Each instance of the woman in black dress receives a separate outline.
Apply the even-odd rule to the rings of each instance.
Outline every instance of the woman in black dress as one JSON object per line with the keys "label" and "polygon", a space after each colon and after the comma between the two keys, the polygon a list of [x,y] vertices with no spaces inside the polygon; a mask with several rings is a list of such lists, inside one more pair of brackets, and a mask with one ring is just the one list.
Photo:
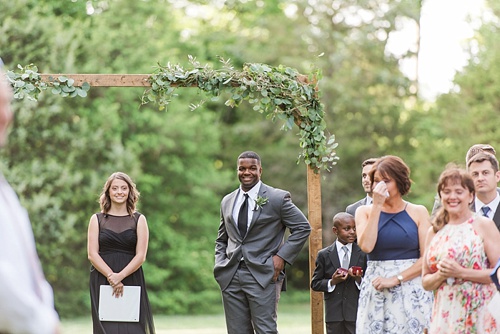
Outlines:
{"label": "woman in black dress", "polygon": [[[145,260],[148,246],[149,232],[145,216],[136,211],[136,204],[139,198],[139,193],[134,183],[128,175],[117,171],[109,177],[104,186],[99,201],[102,212],[92,215],[89,223],[88,234],[88,257],[92,265],[90,276],[90,293],[94,334],[155,334],[152,314],[147,294],[142,265]],[[141,286],[139,322],[131,322],[99,321],[99,297],[101,285],[110,285],[113,290],[113,295],[119,298],[123,295],[123,286]]]}

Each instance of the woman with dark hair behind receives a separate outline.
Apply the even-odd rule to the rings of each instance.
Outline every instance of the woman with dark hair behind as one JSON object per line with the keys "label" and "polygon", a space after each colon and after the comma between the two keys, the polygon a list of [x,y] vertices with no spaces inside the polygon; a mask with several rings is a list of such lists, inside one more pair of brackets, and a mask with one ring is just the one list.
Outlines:
{"label": "woman with dark hair behind", "polygon": [[454,167],[448,167],[441,175],[439,179],[437,189],[442,205],[436,215],[428,232],[426,246],[425,260],[423,264],[423,287],[427,290],[435,291],[435,300],[433,308],[429,333],[439,334],[454,333],[498,333],[498,327],[493,318],[487,309],[487,305],[495,293],[495,288],[491,281],[489,276],[492,266],[500,256],[500,233],[492,220],[472,212],[469,207],[474,199],[474,182],[470,175],[464,170]]}
{"label": "woman with dark hair behind", "polygon": [[403,200],[403,196],[409,192],[411,185],[410,170],[401,158],[394,156],[385,156],[378,159],[370,171],[373,193],[373,204],[359,207],[355,216],[358,244],[367,255],[367,268],[361,287],[356,326],[357,334],[383,334],[422,333],[429,324],[433,295],[422,288],[421,281],[422,258],[424,250],[425,235],[430,225],[427,208]]}
{"label": "woman with dark hair behind", "polygon": [[[151,334],[155,333],[152,314],[146,289],[142,265],[145,260],[148,246],[149,232],[145,216],[135,210],[140,194],[131,178],[127,174],[120,172],[115,172],[107,179],[99,199],[101,212],[92,215],[89,223],[88,234],[88,257],[92,265],[90,276],[90,293],[94,334]],[[100,285],[110,285],[113,290],[113,296],[118,298],[123,296],[125,286],[141,286],[139,322],[131,322],[101,321],[99,315]]]}

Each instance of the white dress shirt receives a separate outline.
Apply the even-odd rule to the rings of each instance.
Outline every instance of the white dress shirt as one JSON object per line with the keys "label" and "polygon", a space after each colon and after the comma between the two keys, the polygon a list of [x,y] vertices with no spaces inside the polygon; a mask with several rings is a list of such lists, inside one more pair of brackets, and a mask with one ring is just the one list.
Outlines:
{"label": "white dress shirt", "polygon": [[[343,264],[342,263],[344,255],[344,251],[341,247],[346,246],[348,250],[348,255],[347,253],[348,259],[349,264],[350,262],[352,251],[352,243],[343,244],[337,240],[335,242],[339,259],[339,263]],[[335,289],[336,285],[331,285],[331,279],[330,279],[327,286],[328,288],[328,292],[333,292]],[[361,285],[357,283],[359,282],[355,282],[359,290]],[[350,269],[348,268],[343,268],[346,269]]]}
{"label": "white dress shirt", "polygon": [[[247,229],[252,219],[256,201],[261,184],[260,180],[255,186],[250,189],[247,193],[249,195],[248,202],[248,218]],[[240,208],[244,201],[244,196],[245,192],[241,189],[241,185],[233,208],[233,218],[237,227],[238,221],[238,217]]]}
{"label": "white dress shirt", "polygon": [[17,196],[0,173],[0,305],[0,332],[31,334],[54,334],[59,323],[58,316],[54,308],[53,299],[53,293],[49,283],[45,280],[36,250],[32,229],[26,210],[22,207]]}
{"label": "white dress shirt", "polygon": [[484,203],[477,198],[477,195],[475,198],[475,207],[476,213],[478,213],[483,216],[482,206],[487,206],[491,209],[488,213],[488,218],[493,219],[494,216],[496,212],[496,210],[500,202],[500,195],[496,191],[496,196],[494,200],[487,204]]}

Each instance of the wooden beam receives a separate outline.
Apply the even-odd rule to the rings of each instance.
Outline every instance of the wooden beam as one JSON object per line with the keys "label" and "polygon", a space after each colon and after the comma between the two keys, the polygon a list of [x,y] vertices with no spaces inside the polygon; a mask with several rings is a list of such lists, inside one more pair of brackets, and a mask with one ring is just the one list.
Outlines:
{"label": "wooden beam", "polygon": [[[316,172],[307,165],[307,182],[308,204],[308,219],[311,225],[312,229],[309,240],[309,257],[310,281],[314,272],[316,255],[322,247],[322,223],[321,200],[321,193],[320,172]],[[74,80],[74,86],[80,87],[85,81],[92,87],[150,87],[148,80],[150,75],[144,74],[41,74],[42,81],[49,82],[60,76],[64,76]],[[312,334],[324,334],[323,301],[323,297],[322,293],[311,290],[310,297]],[[295,122],[300,129],[300,119],[296,117]],[[307,80],[306,76],[300,76],[299,81]]]}
{"label": "wooden beam", "polygon": [[[312,230],[309,239],[309,270],[310,268],[309,282],[311,281],[315,266],[315,262],[318,251],[322,248],[322,222],[321,199],[321,193],[320,172],[315,173],[313,169],[307,166],[307,182],[308,204],[308,219],[311,225]],[[310,291],[311,321],[311,334],[324,334],[323,302],[323,293],[311,290]]]}
{"label": "wooden beam", "polygon": [[51,78],[56,78],[60,76],[64,76],[74,80],[74,86],[81,87],[84,82],[87,82],[92,87],[148,87],[152,85],[148,82],[149,74],[41,74],[42,81],[47,82],[51,81]]}

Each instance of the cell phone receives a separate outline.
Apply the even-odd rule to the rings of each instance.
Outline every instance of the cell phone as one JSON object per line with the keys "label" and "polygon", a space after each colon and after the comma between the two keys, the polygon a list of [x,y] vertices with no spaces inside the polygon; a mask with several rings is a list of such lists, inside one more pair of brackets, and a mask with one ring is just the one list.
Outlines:
{"label": "cell phone", "polygon": [[358,266],[352,266],[351,268],[354,275],[357,275],[361,273],[362,271],[362,267]]}

